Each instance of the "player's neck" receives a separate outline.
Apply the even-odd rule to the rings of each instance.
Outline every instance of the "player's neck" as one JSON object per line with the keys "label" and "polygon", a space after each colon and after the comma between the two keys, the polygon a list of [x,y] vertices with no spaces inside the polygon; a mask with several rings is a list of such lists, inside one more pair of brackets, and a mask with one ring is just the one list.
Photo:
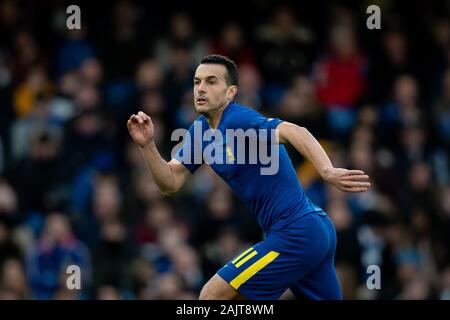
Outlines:
{"label": "player's neck", "polygon": [[204,114],[211,129],[217,129],[217,128],[220,123],[221,118],[224,111],[230,103],[231,102],[227,102],[225,105],[217,109]]}

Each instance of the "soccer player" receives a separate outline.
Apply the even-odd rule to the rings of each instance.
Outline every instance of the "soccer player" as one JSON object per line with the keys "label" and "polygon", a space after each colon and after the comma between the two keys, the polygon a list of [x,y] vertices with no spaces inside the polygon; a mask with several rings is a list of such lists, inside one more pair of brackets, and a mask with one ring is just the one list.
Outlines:
{"label": "soccer player", "polygon": [[[273,174],[261,174],[262,164],[236,163],[237,155],[228,149],[223,153],[229,160],[224,163],[209,163],[213,170],[222,177],[247,206],[255,217],[265,234],[265,239],[243,252],[225,265],[205,284],[200,293],[200,299],[277,299],[289,288],[298,299],[342,299],[341,289],[334,268],[334,257],[336,245],[336,234],[333,224],[325,212],[317,206],[305,195],[284,145],[289,143],[306,158],[310,160],[325,181],[345,192],[365,192],[369,187],[368,177],[363,171],[334,168],[328,157],[316,139],[303,127],[277,119],[267,118],[255,110],[238,104],[233,100],[238,90],[238,71],[235,63],[226,57],[215,55],[210,55],[203,58],[196,70],[194,78],[194,103],[196,111],[201,114],[197,120],[203,130],[219,130],[225,137],[227,129],[257,130],[264,129],[277,132],[273,139],[267,136],[267,144],[274,144],[278,150],[278,170]],[[127,125],[131,136],[142,152],[146,165],[162,193],[168,195],[177,192],[184,183],[206,160],[195,161],[195,144],[202,151],[212,142],[195,135],[194,124],[190,127],[189,132],[194,141],[185,140],[176,155],[168,163],[161,157],[154,143],[154,127],[150,117],[141,111],[129,118]],[[224,149],[228,141],[222,141]]]}

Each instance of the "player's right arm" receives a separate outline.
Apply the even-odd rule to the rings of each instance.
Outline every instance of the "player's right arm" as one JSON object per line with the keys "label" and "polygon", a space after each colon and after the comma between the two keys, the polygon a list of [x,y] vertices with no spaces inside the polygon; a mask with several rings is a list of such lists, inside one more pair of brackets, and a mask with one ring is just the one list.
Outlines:
{"label": "player's right arm", "polygon": [[163,159],[158,151],[154,141],[154,127],[151,118],[143,112],[141,110],[137,115],[133,114],[126,123],[130,134],[133,140],[139,147],[143,156],[147,168],[152,175],[156,184],[164,195],[168,195],[177,192],[187,179],[190,174],[189,170],[185,166],[175,159],[168,162]]}

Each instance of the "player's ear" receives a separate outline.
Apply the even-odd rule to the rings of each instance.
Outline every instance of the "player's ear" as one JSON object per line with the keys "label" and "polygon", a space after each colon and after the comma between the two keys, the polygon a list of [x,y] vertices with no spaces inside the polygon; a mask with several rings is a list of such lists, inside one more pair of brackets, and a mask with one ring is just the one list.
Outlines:
{"label": "player's ear", "polygon": [[230,86],[229,86],[227,94],[227,100],[233,100],[233,99],[237,93],[238,89],[236,85],[232,85]]}

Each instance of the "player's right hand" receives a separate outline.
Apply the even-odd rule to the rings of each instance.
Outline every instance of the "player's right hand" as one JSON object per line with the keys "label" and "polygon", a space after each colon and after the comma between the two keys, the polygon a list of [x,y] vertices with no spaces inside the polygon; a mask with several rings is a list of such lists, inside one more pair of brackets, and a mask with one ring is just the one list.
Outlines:
{"label": "player's right hand", "polygon": [[137,115],[135,114],[131,115],[131,116],[127,122],[127,125],[130,135],[135,143],[142,147],[152,142],[154,138],[154,127],[151,119],[148,115],[141,111],[139,111]]}

